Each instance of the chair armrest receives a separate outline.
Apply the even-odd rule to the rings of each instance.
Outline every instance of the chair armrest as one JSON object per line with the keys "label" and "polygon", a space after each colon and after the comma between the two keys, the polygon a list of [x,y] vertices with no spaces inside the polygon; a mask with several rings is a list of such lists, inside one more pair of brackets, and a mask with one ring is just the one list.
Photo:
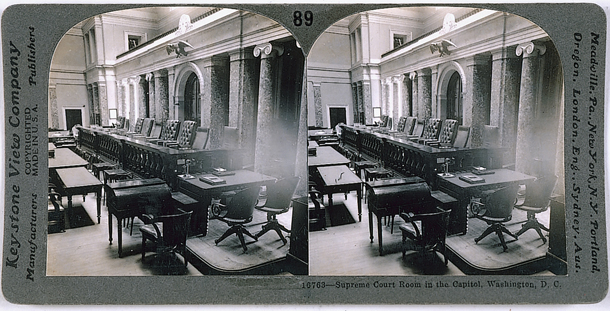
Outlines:
{"label": "chair armrest", "polygon": [[155,216],[151,214],[143,214],[138,217],[146,224],[149,224],[154,223],[155,219]]}
{"label": "chair armrest", "polygon": [[421,237],[421,230],[420,232],[418,225],[417,227],[416,221],[420,220],[418,216],[418,215],[415,214],[411,212],[407,213],[404,212],[400,214],[400,217],[407,222],[410,222],[413,227],[415,231],[415,236],[417,237]]}

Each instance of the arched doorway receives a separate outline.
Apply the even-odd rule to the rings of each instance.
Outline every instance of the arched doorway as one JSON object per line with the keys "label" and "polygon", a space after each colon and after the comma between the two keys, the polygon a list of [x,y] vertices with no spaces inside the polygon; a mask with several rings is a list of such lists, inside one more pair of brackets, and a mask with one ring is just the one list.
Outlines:
{"label": "arched doorway", "polygon": [[462,82],[459,74],[456,70],[451,76],[448,83],[447,88],[446,99],[447,97],[446,106],[446,118],[458,120],[458,124],[463,125],[463,117],[462,94]]}
{"label": "arched doorway", "polygon": [[200,94],[200,85],[198,77],[195,73],[191,73],[187,79],[185,86],[184,93],[184,120],[190,120],[195,121],[201,126],[201,117]]}

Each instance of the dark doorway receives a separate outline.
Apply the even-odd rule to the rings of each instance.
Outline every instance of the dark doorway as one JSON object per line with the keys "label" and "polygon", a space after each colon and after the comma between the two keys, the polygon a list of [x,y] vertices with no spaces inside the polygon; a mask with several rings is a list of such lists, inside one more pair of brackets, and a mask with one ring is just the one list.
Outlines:
{"label": "dark doorway", "polygon": [[66,130],[71,130],[73,126],[79,124],[79,125],[83,125],[82,118],[82,110],[80,109],[65,109],[66,123]]}
{"label": "dark doorway", "polygon": [[201,125],[200,120],[201,116],[200,111],[200,90],[199,81],[195,73],[191,73],[187,80],[185,87],[184,98],[184,120],[189,120],[196,121],[198,125]]}
{"label": "dark doorway", "polygon": [[446,119],[453,119],[457,120],[460,125],[462,124],[463,115],[462,110],[462,85],[460,76],[458,72],[454,72],[451,77],[448,84],[447,91],[447,102]]}
{"label": "dark doorway", "polygon": [[346,109],[344,108],[329,108],[331,128],[334,128],[338,123],[342,123],[346,124]]}

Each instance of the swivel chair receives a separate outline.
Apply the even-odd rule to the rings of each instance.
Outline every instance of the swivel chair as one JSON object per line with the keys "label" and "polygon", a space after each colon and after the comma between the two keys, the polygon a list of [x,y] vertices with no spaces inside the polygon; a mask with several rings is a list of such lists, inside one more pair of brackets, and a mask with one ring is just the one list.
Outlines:
{"label": "swivel chair", "polygon": [[230,227],[221,237],[215,240],[216,245],[232,234],[236,234],[240,241],[244,253],[248,250],[244,238],[244,234],[256,240],[257,240],[257,237],[250,233],[243,225],[249,223],[252,221],[254,209],[258,197],[259,191],[259,187],[251,187],[238,192],[228,199],[226,204],[221,203],[220,200],[213,199],[211,209],[212,219],[217,219],[228,224]]}
{"label": "swivel chair", "polygon": [[490,191],[485,193],[480,202],[473,200],[471,202],[471,208],[475,218],[485,221],[488,225],[488,227],[479,237],[475,238],[475,243],[477,243],[490,234],[496,232],[505,252],[508,248],[504,238],[503,232],[518,240],[518,237],[509,231],[504,224],[512,219],[512,211],[517,197],[518,185],[512,185]]}
{"label": "swivel chair", "polygon": [[536,214],[541,213],[547,210],[550,204],[550,199],[557,177],[555,176],[544,176],[537,179],[532,183],[526,186],[525,202],[514,206],[516,208],[527,212],[527,221],[522,226],[522,228],[514,235],[519,236],[530,229],[534,229],[543,241],[545,244],[547,240],[540,229],[548,232],[550,230],[539,222],[536,217]]}
{"label": "swivel chair", "polygon": [[290,177],[292,178],[280,179],[273,184],[268,185],[266,191],[266,197],[261,199],[257,202],[256,209],[267,213],[267,223],[264,224],[261,231],[255,235],[259,238],[270,230],[274,230],[279,236],[283,243],[286,245],[287,241],[281,232],[284,231],[290,234],[290,230],[279,223],[276,216],[279,214],[286,213],[289,209],[292,197],[300,178],[298,177]]}

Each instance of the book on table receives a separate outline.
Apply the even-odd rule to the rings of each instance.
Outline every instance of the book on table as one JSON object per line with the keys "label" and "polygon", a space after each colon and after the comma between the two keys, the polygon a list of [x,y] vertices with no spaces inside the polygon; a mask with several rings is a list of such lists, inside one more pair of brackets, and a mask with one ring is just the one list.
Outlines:
{"label": "book on table", "polygon": [[199,178],[200,180],[209,184],[214,185],[222,184],[226,183],[226,180],[223,179],[216,176],[203,176]]}
{"label": "book on table", "polygon": [[467,174],[459,177],[460,180],[473,184],[478,183],[484,183],[485,181],[485,179],[473,174]]}

